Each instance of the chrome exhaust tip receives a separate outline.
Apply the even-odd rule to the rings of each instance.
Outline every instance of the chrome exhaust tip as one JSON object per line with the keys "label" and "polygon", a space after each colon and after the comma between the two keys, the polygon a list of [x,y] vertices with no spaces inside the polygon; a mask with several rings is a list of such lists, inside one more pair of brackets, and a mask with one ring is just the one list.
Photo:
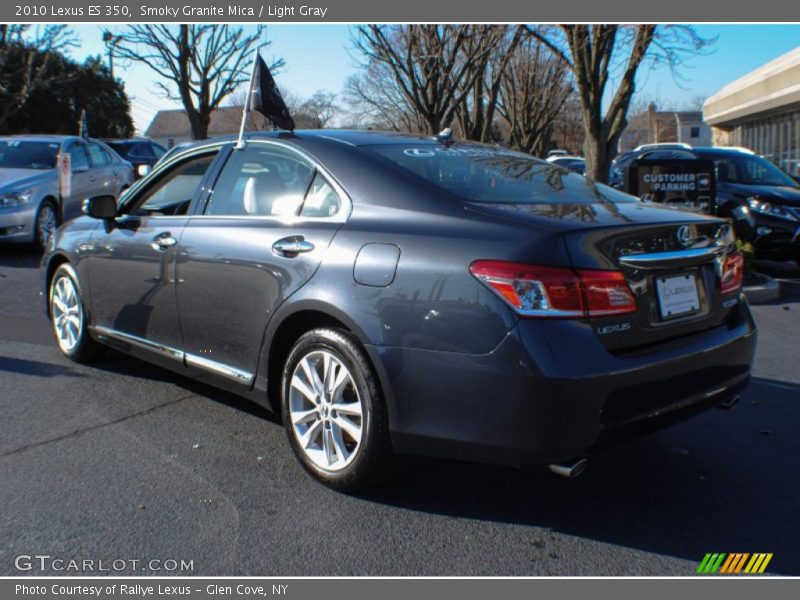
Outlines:
{"label": "chrome exhaust tip", "polygon": [[722,409],[728,410],[732,408],[737,404],[741,397],[737,394],[725,400],[718,404],[718,407]]}
{"label": "chrome exhaust tip", "polygon": [[573,478],[577,477],[585,470],[588,465],[588,459],[582,458],[570,463],[552,464],[549,465],[549,470],[553,473],[560,476],[568,478]]}

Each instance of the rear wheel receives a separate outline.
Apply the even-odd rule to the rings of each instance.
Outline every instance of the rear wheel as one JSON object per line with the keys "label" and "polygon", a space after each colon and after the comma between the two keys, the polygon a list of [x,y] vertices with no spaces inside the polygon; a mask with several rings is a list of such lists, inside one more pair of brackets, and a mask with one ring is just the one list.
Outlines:
{"label": "rear wheel", "polygon": [[58,267],[51,281],[49,293],[49,305],[54,334],[59,348],[67,357],[76,362],[87,362],[97,357],[101,350],[100,345],[89,336],[87,329],[86,312],[80,293],[76,275],[73,269],[66,264]]}
{"label": "rear wheel", "polygon": [[354,338],[342,330],[324,328],[310,331],[299,338],[290,352],[284,368],[282,386],[282,415],[292,449],[307,471],[327,486],[341,491],[352,492],[378,482],[387,473],[391,454],[385,406],[366,354]]}
{"label": "rear wheel", "polygon": [[58,225],[58,211],[56,205],[51,200],[47,200],[42,203],[37,212],[34,224],[35,244],[39,249],[44,250],[55,231]]}

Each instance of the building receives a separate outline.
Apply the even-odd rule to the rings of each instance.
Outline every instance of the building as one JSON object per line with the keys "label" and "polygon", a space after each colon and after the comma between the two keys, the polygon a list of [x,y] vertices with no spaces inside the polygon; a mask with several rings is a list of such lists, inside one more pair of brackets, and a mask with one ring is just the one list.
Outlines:
{"label": "building", "polygon": [[714,95],[707,99],[703,108],[705,122],[712,127],[714,144],[722,146],[741,146],[749,148],[771,160],[793,175],[800,175],[800,70],[800,46],[727,85]]}
{"label": "building", "polygon": [[[192,140],[190,123],[185,111],[180,109],[162,110],[155,115],[144,135],[169,149],[178,144]],[[231,106],[216,109],[211,114],[208,135],[212,137],[231,134],[238,134],[241,125],[242,111],[242,106]],[[272,126],[268,120],[259,113],[251,112],[247,116],[246,131],[271,130]]]}
{"label": "building", "polygon": [[704,123],[702,111],[658,111],[655,104],[651,103],[646,111],[634,116],[629,119],[629,123],[621,137],[618,148],[619,152],[629,151],[642,144],[677,142],[687,143],[693,146],[706,146],[711,145],[712,137],[710,127]]}

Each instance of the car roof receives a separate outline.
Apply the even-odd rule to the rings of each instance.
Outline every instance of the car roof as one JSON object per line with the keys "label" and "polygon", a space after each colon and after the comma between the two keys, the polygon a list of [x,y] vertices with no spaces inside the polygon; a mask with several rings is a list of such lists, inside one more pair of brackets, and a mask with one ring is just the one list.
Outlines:
{"label": "car roof", "polygon": [[31,141],[54,142],[62,143],[66,141],[81,139],[79,136],[67,135],[37,134],[19,134],[17,135],[0,136],[0,139],[12,139],[22,141]]}
{"label": "car roof", "polygon": [[[336,142],[352,146],[387,145],[395,144],[399,145],[411,143],[418,144],[435,144],[440,143],[435,136],[388,131],[324,129],[308,129],[310,130],[280,131],[267,131],[245,132],[244,140],[269,139],[282,139],[288,141],[317,140]],[[216,142],[236,141],[237,135],[223,135],[208,139],[182,143],[178,145],[187,148],[197,145],[203,145]],[[453,140],[457,143],[479,144],[480,143],[467,140]]]}

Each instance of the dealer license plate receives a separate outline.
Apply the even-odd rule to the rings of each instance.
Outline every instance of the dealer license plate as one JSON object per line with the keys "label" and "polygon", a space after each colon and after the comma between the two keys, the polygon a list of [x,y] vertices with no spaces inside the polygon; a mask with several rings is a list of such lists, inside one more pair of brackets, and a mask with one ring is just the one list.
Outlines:
{"label": "dealer license plate", "polygon": [[656,286],[658,294],[660,313],[663,320],[687,315],[698,312],[700,308],[696,277],[692,272],[684,275],[656,278]]}

